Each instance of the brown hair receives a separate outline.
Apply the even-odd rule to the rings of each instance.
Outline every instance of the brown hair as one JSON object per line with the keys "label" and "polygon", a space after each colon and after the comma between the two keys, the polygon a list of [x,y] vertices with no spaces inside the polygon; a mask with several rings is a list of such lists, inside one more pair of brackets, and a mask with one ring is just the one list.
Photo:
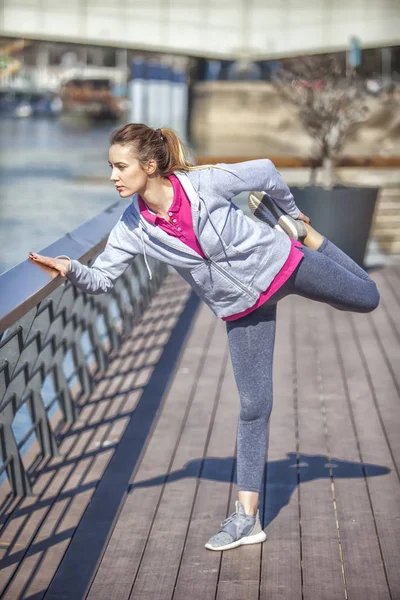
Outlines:
{"label": "brown hair", "polygon": [[137,155],[139,162],[143,165],[153,158],[157,162],[158,170],[161,176],[165,176],[172,173],[177,170],[187,171],[195,168],[189,161],[186,156],[186,148],[180,139],[174,131],[168,128],[154,129],[144,124],[128,124],[121,127],[112,133],[110,140],[111,145],[115,144],[126,145],[132,145],[133,149]]}

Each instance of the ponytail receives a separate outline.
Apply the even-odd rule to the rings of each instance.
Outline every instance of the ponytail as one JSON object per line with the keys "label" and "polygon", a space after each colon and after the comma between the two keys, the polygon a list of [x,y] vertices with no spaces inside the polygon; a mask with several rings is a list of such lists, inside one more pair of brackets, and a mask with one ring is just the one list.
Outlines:
{"label": "ponytail", "polygon": [[178,136],[172,129],[164,127],[160,129],[154,129],[144,124],[127,124],[113,132],[110,138],[111,145],[117,144],[124,145],[131,145],[136,153],[139,161],[143,165],[153,158],[156,161],[160,175],[164,177],[176,171],[188,171],[200,169],[204,169],[212,167],[227,170],[212,164],[196,166],[191,163],[187,157],[189,151]]}

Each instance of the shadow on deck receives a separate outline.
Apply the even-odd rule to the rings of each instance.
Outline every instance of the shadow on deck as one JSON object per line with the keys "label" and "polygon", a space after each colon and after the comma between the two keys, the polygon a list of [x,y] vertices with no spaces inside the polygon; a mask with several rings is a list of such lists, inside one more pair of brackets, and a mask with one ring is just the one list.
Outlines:
{"label": "shadow on deck", "polygon": [[368,315],[341,312],[324,305],[290,296],[279,303],[274,368],[274,405],[270,426],[270,440],[260,512],[268,537],[264,544],[244,547],[222,553],[208,551],[203,546],[225,516],[234,510],[236,434],[239,400],[230,364],[224,323],[200,303],[183,281],[170,274],[129,339],[116,353],[107,370],[98,377],[95,393],[84,399],[79,421],[60,430],[62,456],[43,461],[31,450],[29,472],[36,496],[13,499],[6,489],[1,496],[0,593],[4,599],[93,600],[159,599],[226,600],[359,598],[375,600],[400,598],[400,575],[398,567],[400,552],[400,267],[394,265],[371,273],[381,292],[380,308]]}

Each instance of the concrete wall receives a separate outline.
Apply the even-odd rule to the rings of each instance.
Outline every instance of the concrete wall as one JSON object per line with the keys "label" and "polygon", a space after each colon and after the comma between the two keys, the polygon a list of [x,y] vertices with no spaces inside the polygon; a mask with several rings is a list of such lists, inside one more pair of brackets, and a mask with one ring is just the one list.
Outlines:
{"label": "concrete wall", "polygon": [[180,52],[195,55],[230,57],[244,50],[261,58],[304,52],[312,52],[347,48],[350,36],[358,36],[364,48],[400,44],[400,0],[297,0],[189,0],[154,0],[150,2],[134,0],[122,2],[115,0],[22,0],[0,0],[0,35],[23,36],[44,39],[79,41],[153,50]]}

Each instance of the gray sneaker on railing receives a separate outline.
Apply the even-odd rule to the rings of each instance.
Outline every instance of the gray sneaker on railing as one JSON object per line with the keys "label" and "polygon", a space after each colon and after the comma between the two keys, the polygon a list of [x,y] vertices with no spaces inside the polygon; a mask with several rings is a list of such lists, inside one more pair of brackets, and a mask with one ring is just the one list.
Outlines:
{"label": "gray sneaker on railing", "polygon": [[217,534],[211,537],[209,541],[205,544],[205,548],[212,550],[219,550],[219,551],[231,549],[244,544],[252,544],[264,542],[267,537],[261,526],[259,518],[259,510],[256,516],[247,515],[244,508],[243,504],[236,500],[235,505],[236,511],[221,523],[221,527]]}
{"label": "gray sneaker on railing", "polygon": [[295,219],[282,210],[266,192],[250,192],[248,199],[248,205],[253,214],[258,218],[269,223],[272,219],[292,238],[296,240],[300,240],[307,236],[307,230],[304,221],[297,219]]}

